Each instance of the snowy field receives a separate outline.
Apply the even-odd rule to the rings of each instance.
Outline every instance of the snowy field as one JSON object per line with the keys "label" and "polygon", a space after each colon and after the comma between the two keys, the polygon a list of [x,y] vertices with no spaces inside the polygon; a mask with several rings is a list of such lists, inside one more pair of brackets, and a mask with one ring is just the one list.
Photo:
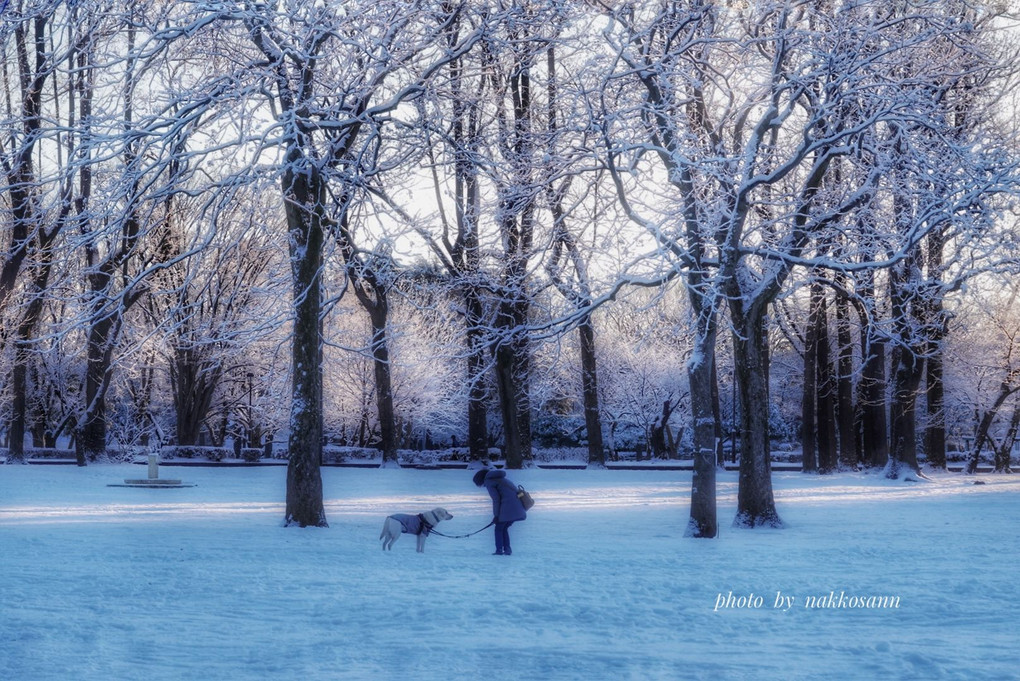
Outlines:
{"label": "snowy field", "polygon": [[[489,498],[470,482],[471,471],[324,469],[328,529],[282,528],[285,468],[161,468],[161,477],[179,477],[198,486],[184,489],[131,489],[106,486],[126,477],[144,477],[144,467],[128,465],[60,466],[0,465],[0,680],[172,680],[723,679],[1016,679],[1020,674],[1017,600],[1020,514],[1020,476],[965,476],[948,474],[927,483],[890,483],[874,475],[846,474],[823,478],[793,473],[776,473],[777,502],[787,530],[732,531],[737,474],[720,476],[721,538],[711,541],[683,539],[690,491],[690,472],[527,470],[510,474],[538,500],[528,520],[512,528],[513,557],[492,556],[491,529],[467,539],[429,538],[424,555],[404,536],[385,554],[377,539],[386,514],[444,506],[456,517],[437,528],[447,534],[471,533],[490,520]],[[720,608],[732,597],[761,596],[760,607]],[[850,599],[873,598],[870,609],[849,607]]]}

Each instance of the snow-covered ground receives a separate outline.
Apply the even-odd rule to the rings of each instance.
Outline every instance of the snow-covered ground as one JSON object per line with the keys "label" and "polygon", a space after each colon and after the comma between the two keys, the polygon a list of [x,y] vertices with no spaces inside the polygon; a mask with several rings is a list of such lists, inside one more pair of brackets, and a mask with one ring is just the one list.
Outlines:
{"label": "snow-covered ground", "polygon": [[[180,477],[198,486],[181,489],[130,489],[106,486],[125,477],[144,477],[144,468],[129,465],[61,466],[0,465],[0,680],[54,680],[435,679],[1016,679],[1020,673],[1017,601],[1020,513],[1020,476],[967,476],[946,474],[929,483],[892,483],[875,475],[843,474],[824,478],[780,472],[774,478],[785,530],[732,531],[737,474],[720,474],[721,537],[712,541],[683,539],[690,491],[690,472],[527,470],[510,474],[538,500],[527,521],[512,528],[513,557],[492,556],[491,529],[467,539],[430,538],[422,555],[407,536],[384,554],[377,539],[386,514],[444,506],[456,517],[438,528],[448,534],[470,533],[491,518],[487,495],[470,483],[471,471],[324,469],[328,529],[283,528],[284,468],[162,468],[161,477]],[[850,608],[850,598],[887,597],[899,607]],[[717,608],[732,597],[761,596],[761,607]],[[836,607],[805,607],[807,598]]]}

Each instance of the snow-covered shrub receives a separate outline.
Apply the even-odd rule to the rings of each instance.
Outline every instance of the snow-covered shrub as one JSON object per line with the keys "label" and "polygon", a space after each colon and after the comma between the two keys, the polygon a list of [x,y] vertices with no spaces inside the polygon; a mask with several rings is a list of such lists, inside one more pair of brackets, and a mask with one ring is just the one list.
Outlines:
{"label": "snow-covered shrub", "polygon": [[533,441],[536,446],[548,448],[579,447],[586,439],[585,423],[583,416],[573,415],[563,415],[541,411],[533,421]]}
{"label": "snow-covered shrub", "polygon": [[229,449],[222,447],[198,446],[189,445],[185,446],[166,446],[161,449],[160,454],[162,458],[167,459],[181,458],[182,459],[205,459],[210,461],[217,462],[229,457],[231,453]]}

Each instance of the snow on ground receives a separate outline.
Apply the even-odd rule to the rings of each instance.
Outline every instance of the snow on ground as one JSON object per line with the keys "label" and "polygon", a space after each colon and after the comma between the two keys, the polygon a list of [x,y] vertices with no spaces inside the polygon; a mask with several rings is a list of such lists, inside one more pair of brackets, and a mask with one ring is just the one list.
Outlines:
{"label": "snow on ground", "polygon": [[[683,539],[690,493],[690,472],[527,470],[510,474],[538,500],[527,521],[512,527],[513,557],[492,556],[491,529],[467,539],[429,538],[424,555],[415,553],[413,537],[403,537],[385,554],[377,540],[385,515],[445,506],[455,517],[438,528],[447,534],[471,533],[491,519],[487,495],[470,482],[471,471],[323,469],[328,529],[282,528],[285,468],[162,468],[160,475],[198,484],[186,489],[132,489],[106,486],[125,477],[144,477],[144,468],[129,465],[59,466],[0,465],[0,680],[55,680],[436,679],[1015,679],[1020,673],[1016,596],[1020,516],[1020,476],[970,477],[946,474],[929,483],[897,483],[860,473],[820,477],[777,472],[774,485],[786,530],[733,530],[737,473],[720,474],[721,537],[714,541]],[[898,608],[804,607],[808,596],[830,603],[851,597],[898,597]],[[761,596],[760,608],[715,608],[731,592],[734,597]],[[779,593],[795,598],[791,609],[774,608]]]}

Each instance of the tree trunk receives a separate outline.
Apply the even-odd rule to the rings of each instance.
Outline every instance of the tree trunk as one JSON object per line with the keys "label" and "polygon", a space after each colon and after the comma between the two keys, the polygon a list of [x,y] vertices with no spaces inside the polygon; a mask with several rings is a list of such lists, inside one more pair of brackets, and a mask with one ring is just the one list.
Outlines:
{"label": "tree trunk", "polygon": [[694,456],[690,516],[685,535],[698,538],[715,538],[718,533],[716,484],[717,456],[717,409],[713,409],[713,394],[716,332],[714,318],[703,318],[696,335],[692,355],[687,368],[692,413]]}
{"label": "tree trunk", "polygon": [[896,480],[909,474],[905,469],[915,473],[919,473],[916,448],[916,402],[920,383],[924,368],[924,360],[909,348],[903,348],[899,353],[899,362],[894,378],[893,398],[890,409],[891,431],[891,444],[890,459],[886,466],[886,477]]}
{"label": "tree trunk", "polygon": [[832,368],[828,328],[828,307],[825,292],[820,284],[813,284],[812,289],[812,296],[817,302],[816,331],[816,371],[818,391],[816,404],[817,408],[816,422],[819,464],[819,473],[828,474],[838,469],[837,447],[835,421],[835,399],[836,388]]}
{"label": "tree trunk", "polygon": [[926,380],[927,423],[925,433],[925,452],[928,465],[941,470],[946,470],[946,440],[944,375],[943,366],[944,342],[947,332],[947,321],[941,291],[941,286],[945,268],[943,261],[944,230],[938,229],[927,236],[926,265],[931,299],[924,302],[925,322],[927,333]]}
{"label": "tree trunk", "polygon": [[589,316],[585,316],[578,328],[582,373],[582,388],[584,411],[588,445],[588,466],[605,467],[605,454],[601,423],[597,379],[597,362],[594,329]]}
{"label": "tree trunk", "polygon": [[200,440],[201,432],[221,376],[221,369],[220,365],[211,366],[199,356],[200,352],[192,348],[183,348],[179,347],[174,350],[174,356],[171,374],[171,384],[173,388],[176,417],[176,441],[178,445],[196,445]]}
{"label": "tree trunk", "polygon": [[496,373],[503,419],[507,467],[520,469],[526,461],[531,462],[530,341],[527,326],[530,308],[530,293],[528,289],[529,259],[532,255],[536,202],[534,193],[536,136],[533,130],[531,67],[534,56],[526,51],[512,54],[512,64],[500,75],[506,79],[506,91],[512,103],[512,116],[505,121],[503,153],[508,172],[505,183],[499,190],[498,215],[502,247],[501,298],[495,326],[500,334],[496,341]]}
{"label": "tree trunk", "polygon": [[9,453],[12,460],[19,461],[24,460],[24,439],[26,431],[27,399],[27,365],[30,356],[31,350],[26,341],[19,339],[14,344],[14,362],[11,375],[12,405],[12,413],[9,425]]}
{"label": "tree trunk", "polygon": [[[452,263],[451,273],[463,282],[465,307],[468,393],[467,411],[468,427],[467,441],[470,460],[479,461],[488,459],[488,391],[486,383],[486,368],[487,332],[485,326],[485,311],[478,283],[480,276],[480,256],[478,240],[478,220],[480,212],[480,194],[476,162],[480,134],[477,108],[467,106],[461,97],[463,67],[459,59],[451,62],[451,84],[453,96],[453,122],[454,160],[457,239],[449,249]],[[452,36],[449,45],[455,44]]]}
{"label": "tree trunk", "polygon": [[467,352],[468,402],[467,406],[468,418],[468,440],[469,458],[477,462],[488,458],[488,415],[487,400],[488,392],[485,381],[486,360],[485,355],[485,332],[482,327],[483,319],[483,306],[477,291],[470,285],[465,295],[467,327]]}
{"label": "tree trunk", "polygon": [[[553,281],[567,299],[572,301],[580,312],[591,307],[591,293],[584,261],[577,248],[574,239],[565,226],[567,212],[563,206],[563,199],[572,180],[571,176],[562,180],[558,186],[551,176],[546,180],[546,190],[555,232],[551,272]],[[588,466],[604,467],[605,462],[597,383],[597,366],[594,329],[590,314],[586,312],[578,325],[581,367],[582,399],[584,410],[588,450]],[[551,46],[546,50],[547,62],[547,152],[549,160],[557,156],[558,108],[557,61],[555,47]],[[577,280],[575,286],[568,286],[560,276],[559,260],[564,256],[573,266]]]}
{"label": "tree trunk", "polygon": [[[118,251],[108,257],[88,279],[93,302],[89,330],[87,338],[84,411],[76,433],[76,453],[79,467],[104,455],[107,444],[106,396],[113,377],[113,356],[127,311],[140,297],[140,289],[133,291],[122,290],[117,299],[111,299],[111,288],[114,284],[116,273],[120,272],[133,252],[140,226],[133,214],[128,217]],[[91,262],[91,252],[88,257]]]}
{"label": "tree trunk", "polygon": [[928,465],[936,469],[945,470],[947,466],[946,453],[945,394],[943,374],[943,362],[941,349],[929,355],[926,361],[926,367],[927,425],[925,433],[925,445],[926,457]]}
{"label": "tree trunk", "polygon": [[[892,400],[890,407],[890,450],[885,472],[886,478],[899,479],[920,474],[917,456],[916,437],[917,433],[916,406],[920,385],[924,372],[924,350],[922,309],[924,301],[920,299],[921,278],[916,253],[912,253],[890,270],[890,307],[894,329],[898,340],[893,362],[894,366]],[[897,198],[894,202],[898,207],[898,213],[908,214],[904,200]]]}
{"label": "tree trunk", "polygon": [[853,399],[853,343],[850,325],[849,302],[840,291],[836,294],[835,307],[838,361],[837,386],[837,425],[839,444],[839,459],[842,466],[849,468],[856,468],[859,462],[855,434],[855,415]]}
{"label": "tree trunk", "polygon": [[674,408],[669,399],[663,401],[661,412],[659,416],[653,424],[650,441],[652,455],[656,458],[661,458],[665,459],[670,458],[670,452],[671,448],[669,440],[671,439],[668,422]]}
{"label": "tree trunk", "polygon": [[12,367],[11,390],[13,394],[11,422],[9,428],[11,437],[9,450],[12,459],[19,460],[24,459],[24,437],[27,431],[28,417],[28,367],[33,353],[32,338],[43,308],[45,291],[47,287],[51,270],[52,254],[48,238],[42,235],[44,243],[39,255],[40,262],[36,265],[32,280],[27,307],[18,326],[14,347],[14,366]]}
{"label": "tree trunk", "polygon": [[37,323],[43,311],[44,295],[47,288],[52,267],[51,241],[59,229],[48,234],[44,233],[39,236],[40,248],[37,257],[39,262],[34,265],[27,306],[18,326],[14,347],[14,362],[11,379],[11,391],[13,395],[11,420],[9,428],[11,437],[10,450],[11,459],[18,460],[24,459],[24,437],[27,431],[28,417],[28,366],[33,353],[32,340]]}
{"label": "tree trunk", "polygon": [[818,471],[818,459],[816,451],[817,377],[816,367],[818,342],[817,337],[818,326],[817,321],[817,312],[814,286],[811,286],[808,318],[806,326],[803,369],[802,420],[801,438],[803,463],[802,472],[813,473]]}
{"label": "tree trunk", "polygon": [[[861,459],[870,467],[884,467],[888,459],[888,422],[886,412],[886,349],[885,342],[880,336],[873,321],[862,315],[861,348],[863,360],[862,374],[858,386],[859,391],[858,406]],[[870,274],[865,274],[865,281],[859,289],[859,296],[874,307],[875,299],[874,285]]]}
{"label": "tree trunk", "polygon": [[976,473],[980,460],[980,454],[985,442],[988,438],[989,431],[998,411],[1009,397],[1020,388],[1012,385],[1007,381],[1000,383],[999,391],[993,404],[982,416],[975,434],[975,440],[966,471],[969,475]]}
{"label": "tree trunk", "polygon": [[384,290],[376,287],[374,306],[369,310],[373,329],[372,348],[378,416],[380,429],[381,447],[384,465],[397,463],[397,451],[396,430],[390,362],[386,331],[388,314],[388,304]]}
{"label": "tree trunk", "polygon": [[496,349],[495,365],[504,433],[504,443],[507,468],[520,469],[531,458],[530,403],[528,392],[528,371],[529,367],[527,343],[521,332],[513,332],[510,337],[499,344]]}
{"label": "tree trunk", "polygon": [[[85,378],[85,405],[84,412],[75,437],[75,447],[78,466],[85,466],[88,461],[94,461],[105,452],[107,443],[106,394],[112,375],[112,359],[114,339],[117,333],[121,316],[119,312],[104,312],[98,305],[94,312],[94,318],[89,330],[87,348],[87,360]],[[105,295],[105,284],[93,284],[93,295]]]}
{"label": "tree trunk", "polygon": [[[37,178],[34,166],[36,142],[45,136],[39,132],[43,121],[43,89],[49,76],[57,74],[58,70],[49,66],[49,59],[45,58],[43,52],[47,43],[42,38],[43,32],[52,16],[41,14],[35,18],[35,57],[30,61],[28,57],[32,32],[23,29],[13,30],[7,36],[14,46],[16,53],[23,56],[17,60],[19,77],[9,82],[20,84],[20,121],[5,121],[12,133],[14,129],[21,128],[25,134],[16,152],[6,147],[10,140],[5,140],[4,163],[7,199],[4,229],[9,230],[11,237],[9,249],[0,268],[0,313],[5,310],[15,289],[21,269],[29,255],[34,240],[31,236],[33,231],[42,227],[38,213],[40,209],[36,188],[42,186]],[[6,111],[15,116],[14,107],[8,106]],[[32,62],[37,66],[35,71],[29,70]],[[8,105],[12,101],[8,91]]]}
{"label": "tree trunk", "polygon": [[764,526],[780,528],[783,524],[776,509],[771,479],[769,415],[769,358],[765,308],[759,303],[750,305],[746,312],[734,312],[735,306],[731,305],[736,327],[734,356],[741,407],[741,422],[742,440],[737,513],[734,526],[750,528]]}
{"label": "tree trunk", "polygon": [[282,182],[289,236],[294,314],[292,351],[292,388],[285,521],[285,525],[327,527],[323,504],[321,472],[322,437],[321,296],[321,281],[323,238],[324,185],[315,165],[309,162],[295,168],[302,159],[300,152],[293,149],[288,153],[288,163]]}
{"label": "tree trunk", "polygon": [[1012,473],[1011,466],[1011,451],[1016,441],[1018,430],[1020,430],[1020,402],[1014,404],[1009,427],[1000,447],[996,449],[994,460],[994,472],[1007,474]]}
{"label": "tree trunk", "polygon": [[[132,177],[122,198],[126,204],[118,221],[118,235],[104,247],[92,241],[85,242],[85,254],[88,291],[91,297],[85,381],[85,407],[75,440],[77,462],[80,467],[104,454],[107,443],[106,396],[113,374],[113,355],[127,310],[139,299],[141,293],[129,290],[128,264],[144,231],[138,212],[142,199],[138,145],[128,141],[121,152],[125,170]],[[133,101],[136,83],[133,62],[129,62],[123,105],[123,119],[128,130],[133,127]],[[78,208],[85,209],[91,191],[84,186],[91,186],[91,169],[82,168],[81,177],[84,192]],[[134,51],[136,26],[127,20],[126,46],[129,51]],[[77,216],[85,233],[89,231],[88,224],[91,217],[82,209]],[[91,107],[89,94],[82,102]],[[121,284],[121,290],[115,294],[114,287]]]}
{"label": "tree trunk", "polygon": [[339,222],[339,240],[342,253],[346,263],[348,277],[358,301],[369,314],[372,328],[371,350],[372,354],[377,413],[380,432],[380,447],[383,457],[383,464],[397,464],[398,431],[393,404],[393,396],[389,350],[386,333],[389,313],[387,288],[390,284],[385,278],[385,272],[365,262],[356,250],[345,213]]}
{"label": "tree trunk", "polygon": [[506,263],[503,278],[503,298],[499,304],[496,326],[500,335],[495,350],[496,377],[499,393],[504,430],[507,468],[519,468],[532,459],[531,442],[531,411],[529,390],[530,374],[530,341],[526,327],[530,307],[525,279],[527,271],[527,257],[530,250],[534,205],[531,201],[519,216],[510,215],[504,218],[501,229],[506,247]]}

